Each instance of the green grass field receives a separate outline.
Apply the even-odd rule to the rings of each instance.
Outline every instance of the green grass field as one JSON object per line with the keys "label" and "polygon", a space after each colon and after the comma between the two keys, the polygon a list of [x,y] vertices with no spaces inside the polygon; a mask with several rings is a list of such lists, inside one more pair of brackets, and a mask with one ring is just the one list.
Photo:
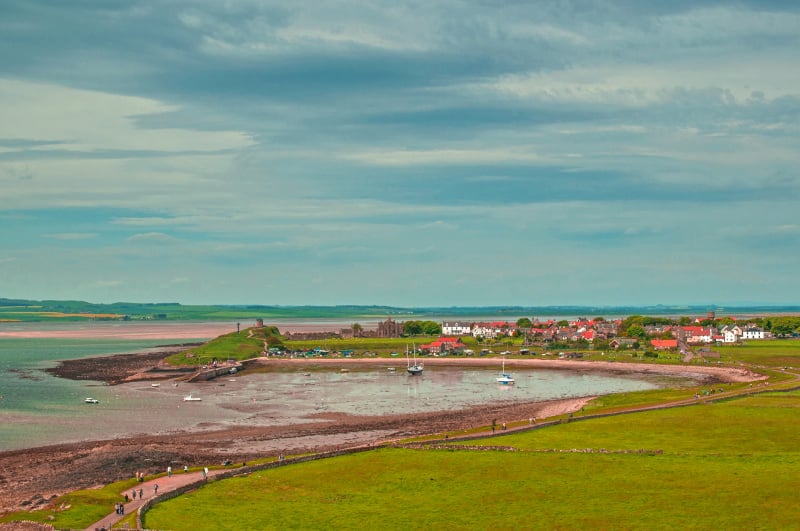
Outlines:
{"label": "green grass field", "polygon": [[264,349],[265,331],[268,335],[268,329],[243,329],[243,330],[223,335],[211,340],[204,344],[170,356],[167,360],[171,365],[205,365],[211,363],[213,359],[224,361],[229,359],[240,360],[248,359],[259,356]]}
{"label": "green grass field", "polygon": [[217,529],[401,528],[488,529],[713,529],[732,528],[789,529],[797,526],[795,492],[800,486],[800,449],[796,446],[800,392],[767,394],[711,404],[576,422],[524,433],[495,437],[468,445],[512,446],[518,451],[387,449],[280,468],[214,484],[154,507],[145,517],[148,528],[208,530]]}
{"label": "green grass field", "polygon": [[790,339],[779,340],[749,341],[741,345],[714,347],[721,355],[721,360],[730,363],[743,363],[756,366],[775,367],[793,366],[800,367],[800,340]]}
{"label": "green grass field", "polygon": [[47,509],[36,511],[24,511],[6,514],[0,517],[0,523],[27,520],[52,524],[58,529],[82,529],[112,512],[115,503],[125,501],[120,493],[131,488],[136,484],[136,479],[130,479],[113,483],[98,489],[88,489],[72,492],[59,497],[55,503],[51,503]]}

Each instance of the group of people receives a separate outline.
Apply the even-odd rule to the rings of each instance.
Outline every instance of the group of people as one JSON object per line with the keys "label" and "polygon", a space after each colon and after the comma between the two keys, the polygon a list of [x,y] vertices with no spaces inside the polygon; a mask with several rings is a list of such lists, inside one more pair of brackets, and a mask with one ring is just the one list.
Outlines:
{"label": "group of people", "polygon": [[115,513],[119,515],[123,515],[124,513],[124,504],[122,503],[116,503],[115,506]]}

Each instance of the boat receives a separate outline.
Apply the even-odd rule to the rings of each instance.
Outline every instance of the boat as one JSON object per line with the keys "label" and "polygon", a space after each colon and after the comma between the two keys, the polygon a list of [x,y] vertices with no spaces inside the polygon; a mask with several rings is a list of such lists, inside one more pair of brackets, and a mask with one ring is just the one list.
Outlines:
{"label": "boat", "polygon": [[200,401],[203,400],[199,397],[195,397],[190,394],[183,398],[184,401],[189,402],[196,401]]}
{"label": "boat", "polygon": [[151,387],[160,387],[160,383],[153,383],[152,382]]}
{"label": "boat", "polygon": [[408,353],[408,349],[406,348],[407,365],[407,370],[410,375],[418,375],[422,373],[424,368],[422,363],[417,363],[416,358],[416,353],[414,347],[414,362],[412,366]]}
{"label": "boat", "polygon": [[505,358],[503,358],[502,367],[500,375],[496,379],[497,382],[503,385],[513,385],[515,382],[514,378],[510,374],[505,372],[504,365]]}
{"label": "boat", "polygon": [[94,404],[98,404],[99,402],[99,400],[94,398],[88,397],[84,400],[85,403]]}

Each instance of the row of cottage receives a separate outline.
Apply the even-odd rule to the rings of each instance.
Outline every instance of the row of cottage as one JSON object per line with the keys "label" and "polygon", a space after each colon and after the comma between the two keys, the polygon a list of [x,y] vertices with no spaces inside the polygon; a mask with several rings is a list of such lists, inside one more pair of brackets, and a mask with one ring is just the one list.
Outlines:
{"label": "row of cottage", "polygon": [[[618,335],[621,321],[595,321],[583,319],[569,322],[569,326],[558,326],[557,321],[535,322],[532,327],[522,330],[514,323],[502,321],[469,323],[465,322],[442,322],[442,336],[457,336],[470,335],[476,338],[493,339],[504,336],[515,336],[525,333],[532,339],[539,339],[545,342],[560,341],[577,341],[582,339],[590,342],[610,340]],[[735,325],[726,325],[720,328],[697,326],[648,325],[643,328],[647,336],[660,336],[672,334],[674,339],[669,340],[670,349],[677,345],[678,339],[690,344],[719,343],[736,343],[742,340],[757,340],[770,338],[771,334],[760,327],[752,325],[741,326]]]}

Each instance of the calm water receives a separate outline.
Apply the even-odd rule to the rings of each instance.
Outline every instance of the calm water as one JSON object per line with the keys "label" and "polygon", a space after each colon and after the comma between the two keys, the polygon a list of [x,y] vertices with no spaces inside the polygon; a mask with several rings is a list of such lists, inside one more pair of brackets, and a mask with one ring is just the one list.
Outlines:
{"label": "calm water", "polygon": [[[313,415],[330,412],[368,415],[446,410],[497,402],[529,401],[576,397],[657,388],[658,383],[637,378],[602,374],[577,374],[570,371],[538,370],[515,370],[516,385],[509,387],[496,385],[497,369],[429,367],[422,376],[412,377],[406,374],[401,363],[393,374],[386,368],[392,364],[340,374],[337,367],[329,371],[260,373],[195,384],[163,382],[156,388],[148,382],[109,386],[99,382],[65,380],[47,374],[44,369],[55,365],[59,360],[128,352],[140,352],[172,341],[163,338],[145,341],[124,340],[16,338],[0,337],[0,445],[0,451],[91,439],[121,437],[139,433],[161,433],[189,429],[209,429],[223,425],[270,425],[316,421]],[[183,396],[190,393],[203,399],[199,402],[184,402]],[[84,404],[85,396],[100,399],[100,404]],[[172,342],[187,342],[185,337]]]}

